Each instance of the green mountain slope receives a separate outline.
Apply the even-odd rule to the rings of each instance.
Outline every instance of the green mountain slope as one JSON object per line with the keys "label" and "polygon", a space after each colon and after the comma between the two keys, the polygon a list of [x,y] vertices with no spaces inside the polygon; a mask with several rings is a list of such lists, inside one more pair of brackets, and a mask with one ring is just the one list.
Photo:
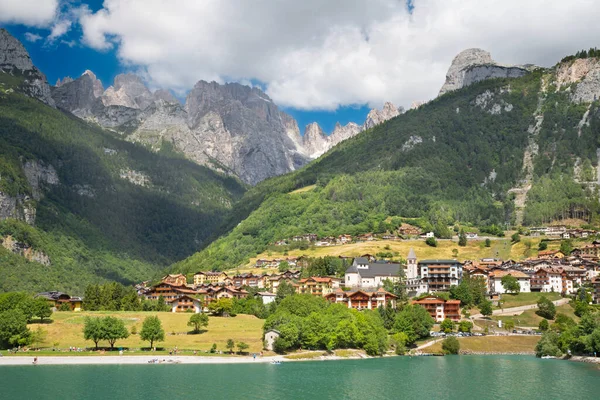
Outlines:
{"label": "green mountain slope", "polygon": [[[576,83],[563,82],[562,86],[557,86],[559,65],[551,70],[539,69],[521,78],[484,81],[447,94],[417,109],[408,112],[342,143],[320,158],[299,171],[265,181],[248,191],[229,221],[230,233],[217,240],[201,252],[175,265],[174,270],[189,272],[204,268],[223,269],[236,267],[267,248],[270,243],[293,235],[312,232],[327,235],[376,231],[387,227],[382,223],[389,217],[421,217],[425,224],[441,231],[449,224],[468,223],[480,226],[495,224],[538,224],[561,218],[577,217],[592,221],[599,209],[597,191],[597,149],[600,145],[600,113],[597,102],[572,101]],[[315,190],[295,194],[290,191],[316,183]]]}
{"label": "green mountain slope", "polygon": [[[127,283],[150,278],[171,263],[186,257],[206,245],[209,238],[218,229],[236,201],[244,194],[246,188],[238,180],[199,166],[166,149],[158,155],[138,145],[121,140],[118,135],[87,124],[18,93],[19,79],[0,72],[0,217],[0,240],[5,240],[5,246],[0,248],[0,290],[68,290],[79,294],[88,283],[111,279]],[[19,249],[46,255],[50,258],[50,266],[32,262],[17,254]],[[6,238],[18,244],[8,251]]]}

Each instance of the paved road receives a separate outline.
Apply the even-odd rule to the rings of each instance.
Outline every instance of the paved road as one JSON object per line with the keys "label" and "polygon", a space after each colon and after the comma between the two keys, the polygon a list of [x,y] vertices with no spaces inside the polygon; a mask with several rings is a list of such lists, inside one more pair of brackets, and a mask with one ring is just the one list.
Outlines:
{"label": "paved road", "polygon": [[[538,308],[536,304],[530,304],[530,305],[508,308],[493,310],[493,315],[501,315],[499,316],[507,315],[511,315],[520,314],[524,311]],[[557,306],[563,305],[569,303],[570,299],[564,298],[565,299],[560,299],[552,302]],[[483,318],[483,314],[476,314],[470,317],[473,319],[478,319]]]}

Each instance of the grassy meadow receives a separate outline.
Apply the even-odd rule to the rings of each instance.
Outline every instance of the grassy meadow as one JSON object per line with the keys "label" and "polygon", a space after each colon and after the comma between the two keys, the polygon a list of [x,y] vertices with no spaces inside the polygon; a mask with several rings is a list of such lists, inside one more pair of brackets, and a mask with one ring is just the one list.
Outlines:
{"label": "grassy meadow", "polygon": [[[382,252],[388,252],[397,253],[397,257],[406,258],[410,249],[414,249],[418,259],[442,259],[453,258],[453,252],[456,248],[458,252],[457,259],[461,261],[468,260],[476,260],[485,258],[513,259],[518,260],[537,256],[540,238],[525,238],[520,242],[512,244],[509,238],[492,238],[490,247],[485,247],[485,240],[469,240],[466,247],[460,247],[456,240],[438,240],[437,247],[428,246],[424,240],[404,240],[400,241],[384,240],[378,240],[341,245],[320,247],[312,246],[305,250],[289,250],[287,256],[283,254],[286,249],[266,251],[250,259],[249,263],[238,270],[245,271],[253,268],[257,259],[268,259],[306,256],[310,257],[341,256],[355,257],[365,254],[376,254]],[[554,242],[548,247],[553,249]]]}
{"label": "grassy meadow", "polygon": [[[504,301],[503,306],[504,309],[509,308],[523,306],[527,305],[536,304],[540,297],[544,296],[550,300],[553,301],[561,299],[561,295],[559,293],[555,293],[549,292],[550,293],[532,292],[523,292],[525,293],[511,294],[502,294],[500,299]],[[499,307],[494,307],[495,309],[499,309]]]}
{"label": "grassy meadow", "polygon": [[[493,316],[492,319],[496,321],[501,319],[504,323],[508,321],[513,321],[516,327],[538,327],[539,323],[544,319],[535,313],[535,309],[531,310],[527,310],[523,312],[519,315],[507,316]],[[574,313],[574,309],[570,305],[566,304],[565,305],[557,306],[556,308],[557,314],[560,313],[564,314],[571,318],[578,323],[579,319]],[[554,322],[550,320],[549,323],[551,324]]]}
{"label": "grassy meadow", "polygon": [[[535,346],[540,339],[540,336],[489,336],[477,337],[473,336],[471,337],[464,337],[458,338],[461,351],[487,353],[533,353]],[[442,343],[438,342],[423,350],[428,353],[438,353],[442,352]]]}
{"label": "grassy meadow", "polygon": [[[250,346],[247,352],[260,352],[263,346],[262,331],[263,321],[253,316],[247,315],[238,315],[234,317],[209,317],[209,324],[201,334],[189,334],[193,329],[186,324],[192,314],[188,313],[154,312],[55,312],[52,316],[53,323],[35,324],[29,324],[30,329],[34,330],[41,326],[47,333],[46,339],[39,346],[43,348],[53,348],[68,349],[69,347],[94,348],[94,342],[84,340],[83,335],[84,320],[86,316],[98,317],[113,316],[122,319],[130,333],[134,326],[138,333],[116,342],[115,347],[123,347],[131,349],[138,349],[149,346],[148,342],[142,341],[139,335],[144,319],[149,316],[158,316],[165,331],[165,341],[156,343],[156,347],[186,349],[202,351],[210,349],[213,343],[217,343],[217,350],[226,350],[225,346],[228,339],[232,339],[236,342],[245,342]],[[108,347],[108,342],[100,341],[99,347]]]}

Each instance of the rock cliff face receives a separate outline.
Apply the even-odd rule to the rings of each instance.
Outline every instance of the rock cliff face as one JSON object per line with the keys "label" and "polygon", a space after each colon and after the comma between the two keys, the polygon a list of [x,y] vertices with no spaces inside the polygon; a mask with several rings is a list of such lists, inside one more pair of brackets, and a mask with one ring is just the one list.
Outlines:
{"label": "rock cliff face", "polygon": [[34,66],[28,53],[21,43],[4,29],[0,29],[0,73],[7,73],[22,79],[19,89],[29,96],[36,98],[54,108],[54,101],[52,98],[49,86],[45,76]]}
{"label": "rock cliff face", "polygon": [[522,76],[528,73],[528,66],[506,66],[496,63],[492,58],[490,53],[481,49],[474,48],[465,50],[460,53],[454,58],[446,76],[446,80],[439,93],[440,96],[448,92],[462,88],[479,81],[494,78],[514,78]]}
{"label": "rock cliff face", "polygon": [[591,102],[597,100],[600,96],[600,60],[596,58],[586,58],[584,59],[577,59],[571,62],[563,63],[557,68],[556,77],[556,85],[559,90],[571,84],[576,84],[575,89],[570,98],[576,102]]}

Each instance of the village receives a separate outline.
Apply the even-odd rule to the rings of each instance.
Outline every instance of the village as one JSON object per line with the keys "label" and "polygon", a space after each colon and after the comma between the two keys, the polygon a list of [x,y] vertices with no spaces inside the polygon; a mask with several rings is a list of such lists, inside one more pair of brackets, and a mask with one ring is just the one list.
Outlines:
{"label": "village", "polygon": [[[307,256],[268,259],[258,258],[251,272],[237,273],[218,271],[198,271],[189,277],[182,274],[169,274],[151,286],[148,281],[138,284],[135,288],[139,296],[147,300],[163,300],[173,312],[207,312],[210,304],[223,298],[238,299],[254,296],[260,298],[265,305],[274,302],[282,282],[292,286],[296,293],[323,297],[331,302],[344,304],[353,309],[373,309],[388,305],[396,306],[397,296],[384,288],[385,284],[401,284],[414,304],[422,304],[437,322],[449,319],[459,321],[462,317],[459,300],[445,300],[435,294],[449,291],[451,287],[459,285],[465,276],[481,279],[485,286],[488,299],[494,301],[502,294],[510,292],[502,283],[504,276],[512,276],[518,283],[520,293],[538,292],[559,294],[565,297],[572,296],[582,287],[589,287],[594,303],[600,302],[600,241],[595,241],[573,248],[569,254],[556,250],[539,251],[537,256],[520,260],[488,258],[460,262],[455,259],[419,259],[412,247],[402,263],[379,259],[370,253],[356,257],[338,256],[351,263],[342,276],[315,276],[301,277],[308,260]],[[350,235],[320,238],[315,233],[292,237],[290,241],[303,241],[319,246],[343,245],[353,241],[400,240],[398,236],[365,234],[354,237]],[[591,230],[569,229],[564,226],[551,226],[544,228],[531,228],[530,235],[536,237],[541,235],[559,240],[576,238],[585,239],[595,236],[596,232]],[[68,303],[73,311],[80,311],[84,299],[57,292],[47,292],[38,294],[55,303],[57,309],[64,303]],[[433,236],[433,232],[422,233],[418,228],[404,224],[398,229],[401,236],[425,239]],[[466,232],[468,240],[478,240],[478,233]],[[285,245],[288,241],[283,239],[274,245]]]}

